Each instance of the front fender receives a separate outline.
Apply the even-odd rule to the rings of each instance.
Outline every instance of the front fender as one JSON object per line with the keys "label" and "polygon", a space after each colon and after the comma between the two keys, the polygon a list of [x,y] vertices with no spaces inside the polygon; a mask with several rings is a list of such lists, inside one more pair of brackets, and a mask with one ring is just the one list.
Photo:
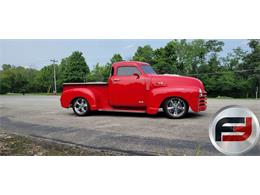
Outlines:
{"label": "front fender", "polygon": [[186,101],[189,105],[193,111],[198,112],[199,92],[199,91],[198,87],[184,87],[178,88],[166,87],[162,87],[160,88],[155,88],[151,90],[148,94],[147,99],[147,112],[151,114],[156,114],[161,106],[161,105],[167,98],[172,97],[179,97]]}
{"label": "front fender", "polygon": [[91,109],[91,110],[95,110],[97,109],[97,105],[96,103],[97,101],[95,96],[92,91],[86,88],[76,88],[74,89],[70,89],[63,92],[62,93],[60,100],[62,107],[66,108],[70,107],[73,100],[78,97],[82,97],[86,99],[88,102]]}

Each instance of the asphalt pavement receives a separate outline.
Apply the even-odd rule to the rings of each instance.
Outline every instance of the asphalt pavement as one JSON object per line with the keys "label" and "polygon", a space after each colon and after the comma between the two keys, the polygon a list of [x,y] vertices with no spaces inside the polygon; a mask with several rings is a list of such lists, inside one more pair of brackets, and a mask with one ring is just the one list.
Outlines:
{"label": "asphalt pavement", "polygon": [[[208,110],[198,113],[189,112],[186,118],[180,119],[167,119],[162,112],[155,116],[144,114],[104,112],[96,112],[89,116],[83,117],[76,116],[71,109],[65,109],[60,107],[59,96],[45,96],[27,95],[23,96],[7,95],[0,97],[0,129],[10,133],[15,133],[21,135],[27,135],[41,138],[47,140],[59,142],[67,144],[74,144],[84,147],[108,150],[119,152],[123,152],[130,155],[222,155],[212,145],[209,139],[208,132],[208,128],[211,118],[220,108],[230,105],[240,105],[245,106],[252,110],[260,121],[260,100],[247,99],[208,99]],[[251,152],[246,155],[260,155],[260,142]]]}

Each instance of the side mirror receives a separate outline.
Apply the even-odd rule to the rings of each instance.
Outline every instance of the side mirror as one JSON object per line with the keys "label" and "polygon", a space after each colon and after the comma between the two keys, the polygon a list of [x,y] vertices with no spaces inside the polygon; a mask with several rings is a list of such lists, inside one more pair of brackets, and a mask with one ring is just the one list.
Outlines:
{"label": "side mirror", "polygon": [[140,75],[139,74],[135,72],[134,74],[133,72],[133,76],[136,76],[136,79],[139,79],[140,77]]}

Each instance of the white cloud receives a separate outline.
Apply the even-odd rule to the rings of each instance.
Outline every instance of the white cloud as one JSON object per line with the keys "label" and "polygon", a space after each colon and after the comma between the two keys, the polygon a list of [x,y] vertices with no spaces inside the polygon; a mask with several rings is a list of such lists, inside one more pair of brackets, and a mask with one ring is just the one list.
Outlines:
{"label": "white cloud", "polygon": [[134,44],[130,44],[126,46],[125,45],[125,49],[130,49],[135,48],[135,45]]}

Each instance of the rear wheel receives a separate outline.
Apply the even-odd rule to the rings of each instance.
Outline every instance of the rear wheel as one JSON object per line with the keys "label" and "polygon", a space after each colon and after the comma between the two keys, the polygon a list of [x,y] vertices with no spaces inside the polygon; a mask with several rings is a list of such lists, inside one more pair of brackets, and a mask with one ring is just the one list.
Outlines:
{"label": "rear wheel", "polygon": [[163,105],[163,109],[168,118],[181,118],[187,114],[189,108],[187,103],[182,99],[177,97],[173,97],[166,100]]}
{"label": "rear wheel", "polygon": [[74,113],[79,116],[84,116],[88,114],[89,114],[90,110],[89,105],[86,99],[82,98],[78,98],[74,100],[72,106]]}

